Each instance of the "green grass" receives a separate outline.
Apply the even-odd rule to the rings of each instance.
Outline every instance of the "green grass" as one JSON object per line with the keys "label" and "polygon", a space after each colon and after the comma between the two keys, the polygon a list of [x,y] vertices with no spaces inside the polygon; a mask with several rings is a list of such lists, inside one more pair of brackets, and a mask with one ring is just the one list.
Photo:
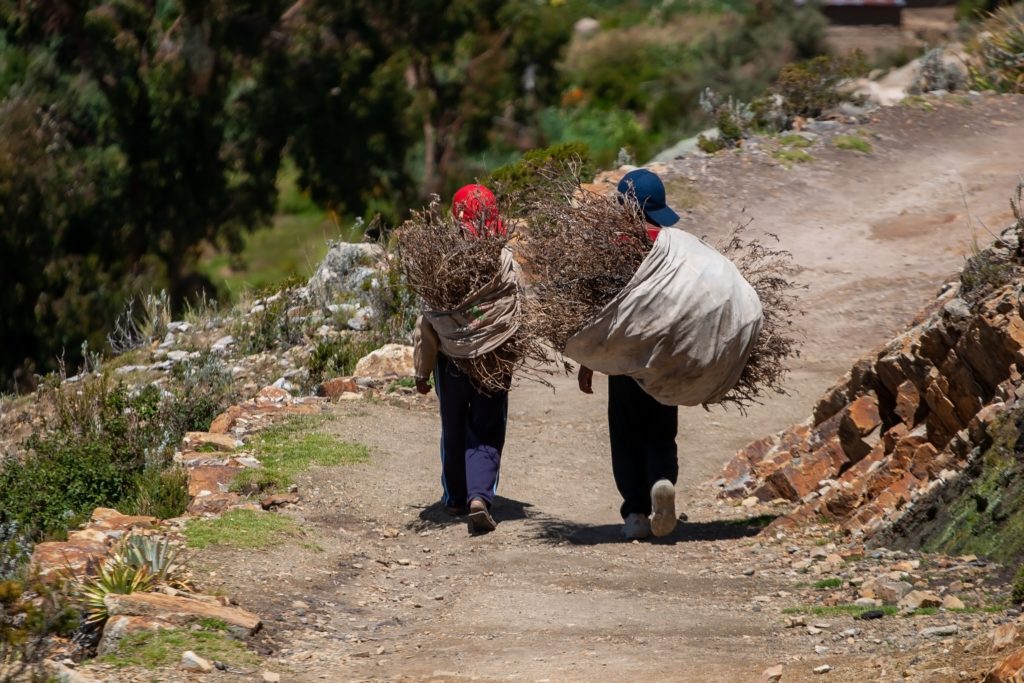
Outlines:
{"label": "green grass", "polygon": [[239,548],[261,549],[280,544],[289,536],[295,535],[298,526],[292,518],[279,514],[259,512],[251,510],[232,510],[218,518],[189,520],[184,531],[188,548],[202,549],[217,545]]}
{"label": "green grass", "polygon": [[806,148],[811,146],[812,142],[801,135],[795,134],[788,134],[779,138],[779,142],[783,145],[793,148]]}
{"label": "green grass", "polygon": [[802,149],[786,149],[773,152],[773,157],[788,167],[797,164],[807,163],[813,161],[813,157]]}
{"label": "green grass", "polygon": [[316,430],[324,421],[323,417],[303,416],[284,421],[263,431],[253,443],[254,453],[262,463],[262,467],[243,470],[232,483],[231,490],[251,493],[285,489],[292,483],[294,476],[313,466],[336,466],[367,461],[369,454],[367,447],[361,444],[350,443]]}
{"label": "green grass", "polygon": [[824,590],[838,588],[843,585],[843,580],[838,578],[828,578],[817,581],[812,586],[817,590]]}
{"label": "green grass", "polygon": [[97,660],[101,663],[120,668],[136,666],[151,670],[170,666],[177,667],[184,651],[191,650],[206,659],[220,661],[235,667],[253,667],[259,665],[260,659],[240,642],[220,632],[206,630],[194,631],[182,629],[169,629],[157,631],[132,633],[122,638],[116,651],[102,656]]}
{"label": "green grass", "polygon": [[934,111],[936,106],[922,96],[918,95],[912,95],[903,99],[900,103],[901,106],[924,111]]}
{"label": "green grass", "polygon": [[839,135],[834,138],[833,142],[836,147],[841,150],[855,151],[863,153],[868,153],[872,152],[872,146],[868,141],[856,135]]}
{"label": "green grass", "polygon": [[888,617],[899,613],[899,608],[889,605],[873,608],[866,608],[855,605],[836,605],[834,606],[807,606],[793,607],[784,609],[782,613],[787,615],[798,614],[809,615],[819,617],[835,617],[850,616],[857,617],[866,612],[876,610],[882,610]]}

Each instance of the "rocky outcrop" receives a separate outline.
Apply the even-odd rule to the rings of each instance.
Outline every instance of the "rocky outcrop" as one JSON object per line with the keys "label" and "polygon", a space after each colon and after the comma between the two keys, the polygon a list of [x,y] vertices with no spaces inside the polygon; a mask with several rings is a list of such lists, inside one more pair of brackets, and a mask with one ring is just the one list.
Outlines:
{"label": "rocky outcrop", "polygon": [[[138,619],[133,626],[142,629],[146,620],[160,620],[157,627],[174,626],[185,626],[211,619],[223,622],[230,633],[239,637],[245,637],[255,634],[263,625],[258,616],[241,608],[229,606],[215,598],[193,595],[168,595],[160,593],[131,593],[126,595],[108,594],[105,598],[105,604],[110,617],[132,617]],[[131,626],[133,622],[117,622],[116,628],[123,631]]]}
{"label": "rocky outcrop", "polygon": [[[718,481],[723,498],[784,499],[798,504],[794,511],[772,523],[777,528],[825,518],[839,522],[850,535],[888,544],[927,544],[942,535],[941,516],[982,475],[979,465],[992,444],[996,426],[1017,408],[1024,360],[1024,316],[1020,281],[1002,286],[979,301],[961,298],[958,283],[946,286],[932,305],[919,315],[913,326],[879,351],[856,363],[847,375],[820,399],[810,419],[771,437],[755,441],[736,454]],[[965,547],[941,547],[947,551],[963,551]]]}

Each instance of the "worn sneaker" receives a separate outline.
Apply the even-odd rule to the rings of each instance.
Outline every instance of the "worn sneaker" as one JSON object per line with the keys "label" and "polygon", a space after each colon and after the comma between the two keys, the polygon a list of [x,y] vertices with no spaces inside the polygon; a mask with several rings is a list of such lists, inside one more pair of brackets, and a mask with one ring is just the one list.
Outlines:
{"label": "worn sneaker", "polygon": [[478,499],[474,499],[470,503],[469,515],[467,519],[468,529],[471,535],[481,534],[490,532],[496,530],[496,522],[491,515],[485,503]]}
{"label": "worn sneaker", "polygon": [[655,537],[667,536],[675,529],[677,522],[675,510],[675,490],[673,484],[668,479],[661,479],[655,483],[651,490],[651,496],[653,515],[651,522],[651,531]]}
{"label": "worn sneaker", "polygon": [[626,540],[642,540],[648,538],[651,534],[651,525],[648,517],[640,513],[631,513],[625,518],[623,528],[623,535]]}

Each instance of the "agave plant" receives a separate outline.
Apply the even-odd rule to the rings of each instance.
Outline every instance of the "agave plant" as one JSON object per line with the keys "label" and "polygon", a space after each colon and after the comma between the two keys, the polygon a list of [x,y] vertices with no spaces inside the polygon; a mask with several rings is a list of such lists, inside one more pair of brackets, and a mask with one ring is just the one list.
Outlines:
{"label": "agave plant", "polygon": [[127,538],[118,553],[126,563],[132,566],[146,569],[156,583],[174,583],[177,579],[182,569],[175,563],[178,553],[178,549],[171,546],[168,537],[162,539],[155,537],[134,535]]}
{"label": "agave plant", "polygon": [[109,615],[105,601],[106,596],[112,594],[129,594],[148,590],[154,585],[155,579],[146,567],[135,566],[125,561],[123,557],[115,555],[100,565],[96,576],[77,579],[72,587],[73,593],[85,610],[85,623],[90,625],[105,622]]}

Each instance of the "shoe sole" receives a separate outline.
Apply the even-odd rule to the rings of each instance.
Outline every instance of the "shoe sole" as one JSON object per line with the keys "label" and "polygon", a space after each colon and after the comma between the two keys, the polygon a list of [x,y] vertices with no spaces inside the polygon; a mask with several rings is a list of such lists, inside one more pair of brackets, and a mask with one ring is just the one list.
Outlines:
{"label": "shoe sole", "polygon": [[470,513],[467,520],[468,528],[470,534],[477,534],[488,533],[496,529],[496,522],[487,510],[477,510]]}
{"label": "shoe sole", "polygon": [[654,512],[651,522],[651,531],[654,536],[659,537],[667,536],[673,532],[677,523],[675,511],[675,490],[673,485],[665,479],[656,483],[651,491],[652,507]]}

